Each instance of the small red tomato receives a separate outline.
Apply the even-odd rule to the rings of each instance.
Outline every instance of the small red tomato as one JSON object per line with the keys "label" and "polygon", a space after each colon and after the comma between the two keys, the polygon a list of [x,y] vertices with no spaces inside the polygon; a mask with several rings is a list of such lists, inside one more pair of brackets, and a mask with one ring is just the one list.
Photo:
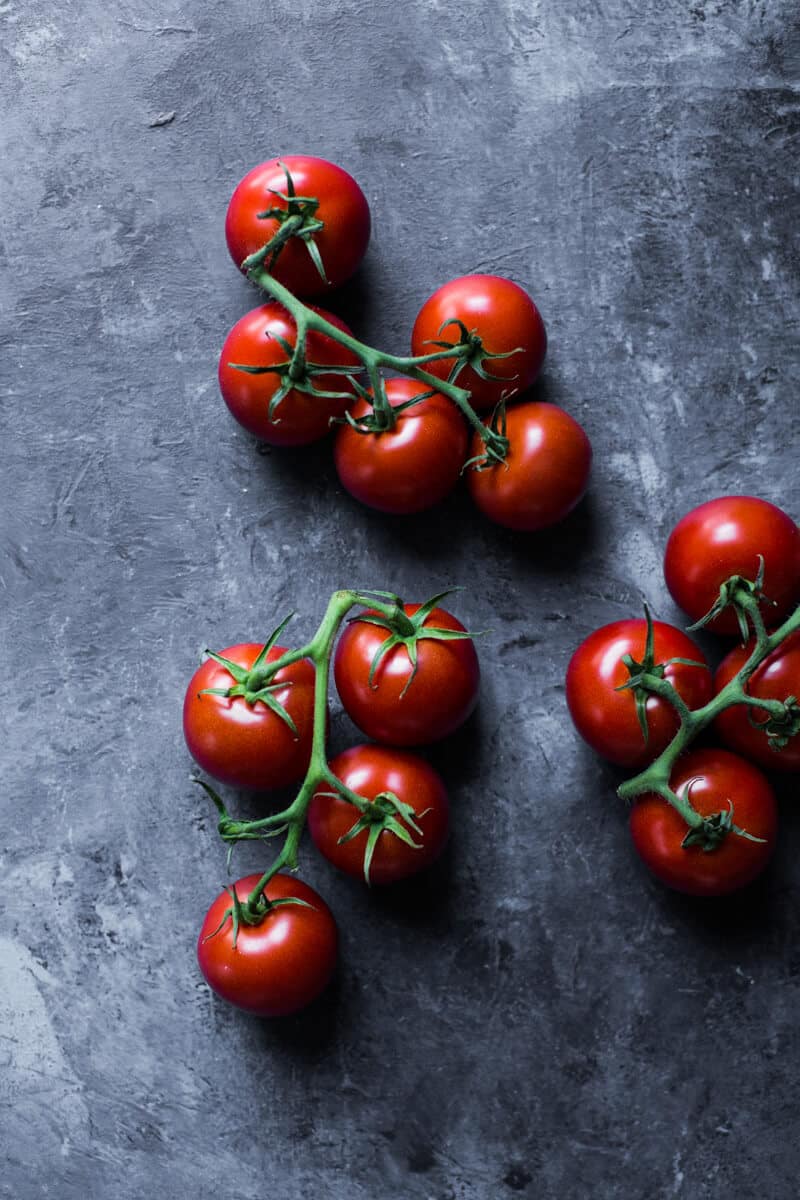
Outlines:
{"label": "small red tomato", "polygon": [[322,221],[322,228],[312,232],[327,279],[322,278],[301,235],[290,238],[280,251],[269,272],[297,296],[317,296],[344,283],[355,271],[365,254],[370,235],[370,212],[365,196],[356,181],[343,169],[323,159],[300,155],[286,155],[263,163],[249,171],[236,187],[227,210],[225,231],[229,252],[239,268],[246,258],[260,249],[279,231],[279,220],[258,215],[270,209],[289,210],[286,170],[290,173],[296,197],[318,200],[318,207],[308,213],[309,221]]}
{"label": "small red tomato", "polygon": [[706,850],[700,845],[682,846],[688,828],[682,817],[666,800],[655,794],[645,795],[634,803],[630,816],[630,829],[637,853],[656,878],[669,887],[688,894],[707,896],[724,895],[753,881],[764,869],[774,849],[777,830],[777,809],[772,789],[763,774],[747,761],[725,750],[713,748],[691,751],[677,761],[669,784],[678,796],[687,799],[703,817],[732,811],[732,823],[759,841],[750,840],[730,830],[715,849]]}
{"label": "small red tomato", "polygon": [[[329,982],[336,964],[338,939],[336,923],[327,905],[313,889],[297,878],[277,874],[266,886],[266,897],[271,901],[290,897],[302,900],[304,904],[282,904],[270,909],[258,925],[239,924],[235,947],[233,943],[233,920],[225,915],[233,900],[227,891],[222,891],[209,908],[200,932],[197,948],[198,961],[203,975],[214,992],[230,1003],[256,1016],[273,1017],[287,1015],[304,1007],[317,997]],[[261,878],[254,874],[236,881],[235,892],[243,902]]]}
{"label": "small red tomato", "polygon": [[[364,504],[387,513],[408,514],[423,511],[441,501],[457,484],[466,456],[468,437],[465,421],[456,406],[438,392],[399,414],[394,429],[378,432],[359,432],[347,423],[340,426],[334,444],[335,463],[340,480],[349,493]],[[405,378],[393,378],[386,381],[387,397],[392,408],[429,390],[424,385]],[[362,398],[352,410],[353,418],[361,418],[373,412],[371,404]]]}
{"label": "small red tomato", "polygon": [[[218,371],[220,390],[229,410],[240,425],[262,440],[276,446],[307,445],[329,434],[331,419],[343,416],[355,399],[355,390],[343,375],[313,375],[313,386],[319,391],[347,393],[342,399],[325,399],[293,388],[283,396],[270,417],[270,403],[283,382],[277,373],[249,374],[235,366],[269,367],[285,363],[289,356],[276,338],[282,338],[293,348],[296,341],[296,326],[288,312],[279,304],[268,303],[246,313],[232,328],[223,346]],[[306,336],[306,357],[309,364],[360,367],[358,357],[327,335],[311,330]],[[337,328],[349,334],[350,330],[337,316],[318,308],[312,309]]]}
{"label": "small red tomato", "polygon": [[[346,627],[339,640],[334,659],[334,679],[345,711],[368,737],[388,745],[405,746],[429,744],[449,735],[465,721],[477,703],[480,679],[478,659],[473,642],[467,637],[445,641],[423,636],[416,641],[417,668],[415,672],[406,644],[394,644],[381,657],[370,684],[370,674],[374,661],[393,634],[385,628],[357,618]],[[445,609],[435,607],[422,623],[422,631],[439,629],[466,633],[464,626]],[[420,610],[420,604],[406,604],[403,610],[408,617]]]}
{"label": "small red tomato", "polygon": [[[371,802],[386,792],[391,793],[414,810],[413,821],[417,829],[400,815],[395,818],[418,848],[407,843],[389,829],[383,828],[378,836],[369,868],[369,883],[381,885],[397,882],[429,866],[440,854],[446,842],[449,829],[449,808],[446,790],[438,774],[422,759],[406,751],[362,744],[345,751],[330,763],[331,771],[351,790]],[[326,787],[312,798],[308,816],[308,827],[315,845],[333,865],[353,877],[364,878],[364,862],[369,834],[365,827],[348,841],[340,842],[359,820],[360,811],[342,798],[326,794],[333,789]]]}
{"label": "small red tomato", "polygon": [[[498,524],[517,531],[534,531],[551,526],[566,517],[583,497],[588,483],[592,454],[590,442],[581,426],[563,410],[551,404],[540,402],[528,402],[510,407],[507,412],[506,434],[510,443],[506,464],[498,463],[481,470],[473,468],[466,474],[472,500],[485,515]],[[470,458],[482,455],[483,445],[476,432],[471,443]]]}
{"label": "small red tomato", "polygon": [[[189,751],[200,767],[216,779],[231,786],[261,791],[288,786],[303,776],[309,764],[312,744],[315,671],[310,660],[302,660],[279,671],[272,682],[286,686],[270,694],[292,718],[297,731],[293,732],[288,723],[261,700],[251,704],[242,696],[227,697],[200,693],[209,688],[229,690],[236,681],[223,665],[209,657],[196,671],[187,688],[183,711],[183,729]],[[222,651],[221,656],[241,667],[251,669],[263,647],[255,642],[233,645]],[[276,645],[267,655],[266,662],[273,662],[287,651]]]}
{"label": "small red tomato", "polygon": [[[675,602],[696,622],[709,612],[717,599],[722,583],[734,574],[755,582],[759,570],[759,555],[764,561],[763,592],[773,604],[761,604],[762,615],[769,628],[778,625],[800,598],[800,531],[794,521],[782,510],[769,502],[749,496],[728,496],[709,501],[688,512],[674,528],[667,543],[664,564],[666,582]],[[734,634],[740,629],[734,610],[728,609],[708,624],[709,629],[717,633]]]}
{"label": "small red tomato", "polygon": [[[724,711],[716,720],[716,730],[726,745],[767,769],[785,772],[800,772],[800,733],[790,737],[785,746],[778,750],[772,748],[764,731],[751,725],[751,720],[762,725],[769,719],[763,710],[745,705],[734,705]],[[745,688],[752,695],[761,699],[785,701],[791,697],[800,700],[800,631],[786,639],[752,674]],[[714,678],[714,690],[717,695],[738,672],[752,653],[753,643],[745,647],[737,646],[726,657],[720,665]]]}
{"label": "small red tomato", "polygon": [[[617,690],[632,677],[622,659],[629,654],[635,663],[642,663],[645,656],[647,621],[641,618],[614,622],[595,631],[584,640],[572,656],[566,675],[566,697],[572,719],[579,733],[594,750],[610,761],[637,770],[651,762],[665,749],[679,728],[679,721],[673,707],[665,700],[651,693],[646,699],[648,738],[645,742],[637,714],[636,697],[631,689]],[[653,657],[656,664],[664,664],[663,677],[670,682],[690,709],[702,707],[711,699],[711,675],[702,652],[690,638],[673,626],[656,620],[653,624]],[[704,665],[693,667],[667,660],[682,658]]]}
{"label": "small red tomato", "polygon": [[[482,340],[484,350],[502,355],[514,351],[509,357],[490,359],[483,363],[483,371],[498,378],[485,380],[470,366],[464,366],[455,382],[470,391],[472,407],[477,411],[491,410],[502,398],[511,398],[532,385],[539,373],[546,355],[547,341],[545,327],[538,309],[527,293],[511,280],[491,275],[474,274],[451,280],[432,294],[419,311],[412,333],[412,355],[418,356],[437,351],[434,342],[458,343],[462,337],[458,325],[446,322],[460,321],[469,333],[474,333]],[[431,361],[424,369],[438,378],[447,379],[455,361],[452,357]]]}

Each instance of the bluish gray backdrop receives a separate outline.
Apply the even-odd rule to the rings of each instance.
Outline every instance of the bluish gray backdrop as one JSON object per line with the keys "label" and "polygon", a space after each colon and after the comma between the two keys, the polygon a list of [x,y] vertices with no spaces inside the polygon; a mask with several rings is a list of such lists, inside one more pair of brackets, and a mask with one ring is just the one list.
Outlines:
{"label": "bluish gray backdrop", "polygon": [[[733,903],[700,905],[663,892],[634,861],[613,773],[576,742],[564,708],[563,674],[571,650],[595,625],[636,612],[647,595],[658,617],[677,618],[660,579],[661,552],[671,524],[694,503],[725,492],[755,492],[798,513],[798,13],[793,0],[460,0],[279,0],[272,2],[4,0],[0,5],[0,248],[4,505],[1,518],[4,675],[0,980],[0,1103],[7,1141],[0,1194],[12,1200],[110,1198],[425,1200],[786,1198],[796,1195],[800,971],[796,796],[785,787],[781,848],[766,880]],[[480,710],[465,732],[432,756],[451,784],[456,831],[442,867],[401,895],[370,895],[304,850],[300,872],[332,903],[343,934],[338,983],[306,1016],[260,1024],[213,1000],[195,968],[198,922],[224,878],[224,855],[180,737],[180,700],[203,647],[264,636],[277,616],[298,609],[297,637],[310,632],[336,586],[393,587],[412,600],[457,582],[468,585],[456,608],[470,626],[495,630],[480,644],[486,678]],[[227,258],[222,221],[232,186],[252,164],[291,151],[340,161],[361,182],[374,211],[374,235],[365,266],[336,305],[367,340],[402,352],[420,301],[450,276],[479,270],[509,275],[532,291],[548,324],[551,348],[538,395],[562,404],[587,427],[597,454],[589,499],[560,530],[532,538],[492,529],[460,495],[423,519],[390,520],[357,507],[339,488],[327,449],[266,453],[232,423],[216,391],[216,358],[227,330],[257,299]],[[251,846],[236,853],[242,873],[263,861]],[[334,746],[355,738],[336,710]]]}

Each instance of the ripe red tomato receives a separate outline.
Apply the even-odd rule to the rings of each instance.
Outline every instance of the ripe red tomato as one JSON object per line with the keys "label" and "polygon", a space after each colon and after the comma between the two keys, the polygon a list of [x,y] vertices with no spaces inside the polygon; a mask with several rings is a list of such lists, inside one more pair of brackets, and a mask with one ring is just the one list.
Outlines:
{"label": "ripe red tomato", "polygon": [[[395,428],[382,432],[359,432],[348,424],[340,425],[334,444],[335,463],[342,485],[359,501],[383,512],[405,514],[423,511],[441,501],[458,482],[466,457],[468,434],[464,419],[454,404],[437,392],[427,399],[399,414]],[[387,397],[392,408],[429,390],[424,385],[405,378],[393,378],[386,381]],[[353,418],[360,418],[372,412],[372,406],[362,398],[352,410]]]}
{"label": "ripe red tomato", "polygon": [[[268,911],[261,923],[253,926],[240,922],[234,948],[232,918],[222,919],[233,902],[228,892],[223,890],[209,908],[200,931],[197,948],[199,966],[208,984],[219,996],[243,1010],[261,1017],[283,1016],[303,1008],[319,995],[330,980],[336,963],[338,939],[336,923],[328,906],[314,890],[297,878],[277,874],[267,885],[266,896],[271,901],[293,896],[305,904],[282,904]],[[254,874],[238,880],[234,886],[237,896],[244,902],[261,877]]]}
{"label": "ripe red tomato", "polygon": [[297,197],[316,198],[320,202],[312,217],[324,226],[313,234],[324,269],[327,283],[321,276],[302,238],[293,237],[284,245],[270,270],[273,276],[298,296],[317,296],[342,284],[355,272],[365,254],[370,235],[370,212],[366,198],[356,181],[343,169],[323,159],[301,155],[289,155],[262,163],[248,172],[235,189],[227,210],[225,231],[229,252],[239,268],[247,257],[262,248],[279,230],[279,219],[259,217],[259,213],[272,209],[288,210],[287,202],[272,192],[288,195],[284,166],[289,170]]}
{"label": "ripe red tomato", "polygon": [[[736,574],[755,582],[759,567],[759,554],[764,560],[763,592],[775,605],[761,604],[761,612],[769,628],[778,625],[800,598],[800,531],[794,521],[778,507],[761,499],[745,496],[726,496],[704,503],[687,513],[673,529],[666,547],[664,570],[667,585],[676,603],[696,622],[715,605],[723,581]],[[718,633],[737,633],[739,626],[734,610],[728,609],[708,624],[708,628]]]}
{"label": "ripe red tomato", "polygon": [[[725,710],[716,720],[716,729],[725,744],[769,770],[788,772],[800,771],[800,734],[791,737],[781,750],[772,749],[765,733],[751,724],[751,719],[758,723],[765,723],[768,715],[761,710],[743,705],[735,705]],[[790,696],[800,700],[800,631],[789,637],[760,665],[749,679],[746,690],[756,698],[786,701]],[[717,695],[738,672],[750,656],[753,648],[752,643],[745,647],[737,646],[726,657],[720,665],[714,678],[714,690]]]}
{"label": "ripe red tomato", "polygon": [[[272,682],[285,685],[271,695],[291,716],[297,731],[296,735],[284,720],[260,700],[251,705],[243,696],[200,695],[207,688],[230,689],[236,682],[224,666],[209,657],[196,671],[187,688],[183,711],[183,729],[189,751],[200,767],[216,779],[231,786],[260,791],[283,787],[295,782],[305,774],[310,760],[313,731],[314,666],[309,660],[302,660],[278,672]],[[262,648],[257,642],[233,645],[221,652],[221,656],[244,668],[252,667]],[[274,646],[265,660],[272,663],[285,652],[285,648]]]}
{"label": "ripe red tomato", "polygon": [[[462,339],[456,324],[441,326],[455,318],[482,339],[486,351],[502,354],[519,350],[506,358],[491,359],[483,364],[483,370],[499,378],[488,380],[482,379],[471,366],[464,367],[457,377],[456,384],[471,391],[471,405],[477,412],[492,409],[503,397],[510,398],[530,387],[538,376],[546,354],[547,342],[545,327],[536,305],[523,289],[511,281],[497,276],[477,274],[457,278],[443,285],[426,300],[417,316],[412,333],[412,355],[417,356],[435,351],[437,347],[427,343],[441,341],[456,343]],[[438,378],[446,380],[455,362],[454,358],[443,358],[427,364],[424,369]]]}
{"label": "ripe red tomato", "polygon": [[[378,836],[369,870],[370,883],[381,885],[397,882],[429,866],[440,854],[446,842],[449,829],[449,806],[444,784],[436,772],[422,759],[406,751],[371,745],[360,745],[345,751],[330,763],[331,770],[351,790],[371,801],[388,791],[413,808],[416,830],[402,817],[395,818],[419,848],[414,848],[386,828]],[[320,793],[312,798],[308,814],[308,827],[315,845],[334,866],[354,877],[363,878],[368,832],[365,828],[349,841],[339,842],[359,820],[359,810],[342,798]]]}
{"label": "ripe red tomato", "polygon": [[[371,685],[369,676],[375,657],[392,635],[386,628],[356,619],[345,628],[338,642],[334,662],[335,683],[346,712],[368,737],[388,745],[401,746],[429,744],[449,735],[465,721],[477,703],[480,679],[478,659],[473,642],[468,638],[449,640],[422,638],[416,643],[417,669],[415,674],[407,647],[403,644],[394,645],[381,658]],[[464,626],[445,609],[435,607],[423,622],[423,628],[465,632]],[[410,617],[419,611],[420,604],[406,604],[403,611]]]}
{"label": "ripe red tomato", "polygon": [[[551,404],[540,402],[526,402],[508,408],[506,434],[510,442],[506,463],[493,465],[483,470],[471,469],[467,474],[467,481],[473,500],[481,511],[496,523],[517,531],[535,531],[552,525],[563,519],[578,503],[586,491],[591,465],[592,454],[590,442],[581,426],[563,410]],[[482,455],[482,442],[475,432],[470,449],[470,458]]]}
{"label": "ripe red tomato", "polygon": [[759,875],[766,865],[774,848],[777,829],[777,809],[772,789],[761,772],[745,760],[725,750],[711,748],[691,751],[677,761],[669,785],[681,798],[689,793],[690,804],[703,816],[729,811],[729,801],[733,806],[733,824],[762,841],[753,841],[730,831],[715,849],[707,851],[699,845],[681,846],[689,828],[676,810],[661,797],[653,794],[643,796],[633,804],[630,816],[630,827],[635,849],[650,870],[663,884],[687,894],[709,896],[726,894],[749,883]]}
{"label": "ripe red tomato", "polygon": [[[313,385],[317,390],[348,393],[344,399],[326,399],[292,388],[280,401],[271,418],[269,412],[270,402],[283,382],[277,373],[252,374],[236,369],[231,364],[266,367],[285,363],[290,356],[275,338],[280,337],[293,347],[296,342],[296,326],[288,312],[278,304],[270,303],[261,306],[244,315],[229,332],[221,353],[218,374],[221,393],[234,418],[248,431],[264,441],[277,446],[305,445],[324,437],[330,430],[330,419],[343,416],[355,399],[355,390],[344,375],[336,374],[321,374],[313,376]],[[351,366],[356,370],[360,365],[357,356],[328,336],[309,330],[306,340],[307,362],[319,365]],[[336,316],[316,307],[315,312],[349,335],[348,326]]]}
{"label": "ripe red tomato", "polygon": [[[638,717],[634,693],[631,689],[617,690],[632,677],[621,658],[627,654],[637,663],[643,663],[648,623],[642,618],[614,622],[595,631],[584,640],[572,656],[566,675],[566,697],[572,719],[579,733],[594,750],[610,761],[637,770],[643,768],[664,750],[678,730],[679,721],[670,702],[652,694],[647,697],[646,710],[649,735],[645,743]],[[702,707],[711,699],[711,675],[707,665],[695,666],[673,663],[665,666],[663,677],[672,684],[690,709]],[[705,656],[690,638],[671,625],[657,621],[653,623],[653,654],[656,665],[678,657],[705,664]]]}

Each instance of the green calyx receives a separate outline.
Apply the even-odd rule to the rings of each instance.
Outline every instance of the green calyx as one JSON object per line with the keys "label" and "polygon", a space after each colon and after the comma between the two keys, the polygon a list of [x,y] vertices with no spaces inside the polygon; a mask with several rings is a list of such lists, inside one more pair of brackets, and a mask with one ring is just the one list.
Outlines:
{"label": "green calyx", "polygon": [[[359,816],[351,828],[337,840],[343,845],[366,830],[367,836],[364,854],[363,869],[365,882],[370,885],[370,871],[377,844],[384,833],[398,838],[413,849],[422,849],[421,843],[415,842],[410,830],[420,838],[425,835],[417,822],[428,810],[418,815],[412,806],[400,800],[396,793],[382,792],[371,801],[366,801],[364,807],[359,806]],[[339,791],[320,794],[350,799]]]}
{"label": "green calyx", "polygon": [[282,897],[270,900],[262,890],[254,899],[251,895],[243,903],[233,886],[226,886],[225,889],[231,897],[232,903],[225,911],[219,925],[203,941],[207,941],[219,934],[230,917],[233,929],[233,947],[236,948],[240,928],[243,924],[251,927],[261,924],[270,913],[282,906],[291,905],[313,908],[308,902],[298,897]]}
{"label": "green calyx", "polygon": [[477,376],[485,381],[498,382],[512,382],[517,376],[505,377],[495,375],[486,369],[485,363],[495,360],[508,358],[523,351],[524,347],[516,347],[510,351],[493,353],[486,349],[482,340],[475,330],[468,330],[465,324],[458,318],[449,318],[438,329],[439,339],[447,327],[456,326],[459,332],[459,339],[454,342],[443,340],[429,340],[424,344],[434,346],[440,350],[451,351],[456,358],[448,376],[448,382],[455,383],[458,376],[466,366],[470,366]]}
{"label": "green calyx", "polygon": [[459,589],[449,589],[432,597],[412,615],[407,614],[398,596],[391,597],[395,602],[395,611],[387,614],[370,612],[362,613],[351,619],[351,623],[360,622],[371,624],[387,630],[389,635],[380,645],[371,662],[368,680],[371,689],[377,689],[375,678],[381,664],[387,655],[398,646],[405,647],[411,666],[411,672],[400,694],[401,699],[406,695],[417,673],[418,667],[418,643],[424,640],[446,641],[471,639],[481,634],[431,626],[424,624],[433,611],[443,599]]}
{"label": "green calyx", "polygon": [[501,465],[508,469],[507,457],[510,446],[510,442],[507,436],[507,418],[505,401],[501,400],[494,409],[489,423],[482,435],[483,441],[483,449],[481,453],[467,460],[462,469],[462,474],[470,468],[481,471]]}
{"label": "green calyx", "polygon": [[756,721],[748,709],[748,718],[751,726],[765,734],[772,749],[779,752],[787,745],[792,738],[800,732],[800,705],[796,697],[790,696],[782,702],[782,711],[771,713],[765,722]]}
{"label": "green calyx", "polygon": [[[706,853],[716,850],[728,835],[732,833],[753,842],[763,842],[764,839],[756,837],[734,824],[733,819],[734,812],[733,803],[729,800],[729,808],[703,818],[701,823],[695,827],[690,829],[681,843],[683,848],[698,846]],[[690,784],[687,792],[692,789]]]}
{"label": "green calyx", "polygon": [[280,163],[287,180],[286,193],[270,188],[270,194],[283,201],[286,207],[271,207],[257,214],[259,219],[272,220],[278,222],[278,229],[265,245],[245,259],[242,265],[243,269],[249,272],[263,265],[267,270],[271,271],[285,245],[293,238],[299,238],[306,248],[323,282],[328,283],[315,235],[324,228],[324,223],[316,215],[319,204],[318,198],[297,196],[292,177],[287,167]]}
{"label": "green calyx", "polygon": [[290,681],[277,684],[269,682],[276,670],[270,668],[266,661],[270,652],[294,614],[290,614],[275,629],[261,650],[252,666],[248,669],[210,650],[206,650],[208,656],[225,668],[235,680],[230,688],[208,688],[200,690],[199,695],[213,695],[227,698],[242,697],[249,706],[253,707],[260,701],[286,723],[296,738],[298,734],[296,726],[290,714],[275,698],[274,693],[291,686]]}
{"label": "green calyx", "polygon": [[649,696],[659,694],[661,690],[657,681],[664,680],[667,666],[678,664],[703,668],[704,663],[678,657],[656,663],[654,651],[654,627],[648,604],[643,604],[647,628],[644,653],[641,661],[635,660],[631,654],[625,654],[621,661],[628,671],[629,679],[614,690],[618,691],[631,690],[634,698],[637,716],[645,744],[649,739],[649,730],[647,714],[647,703]]}
{"label": "green calyx", "polygon": [[759,567],[756,579],[752,581],[739,575],[731,576],[721,584],[719,595],[711,608],[703,617],[687,628],[690,632],[705,626],[731,606],[736,614],[743,642],[747,642],[750,635],[749,622],[754,620],[754,613],[758,613],[758,605],[762,603],[775,604],[763,592],[763,586],[765,565],[763,556],[759,555]]}

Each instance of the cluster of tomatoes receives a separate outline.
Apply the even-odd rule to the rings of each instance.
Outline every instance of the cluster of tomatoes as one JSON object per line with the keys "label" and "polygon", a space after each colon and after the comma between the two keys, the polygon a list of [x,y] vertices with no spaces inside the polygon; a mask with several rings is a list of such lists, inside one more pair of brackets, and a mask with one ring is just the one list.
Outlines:
{"label": "cluster of tomatoes", "polygon": [[[226,217],[226,238],[233,261],[269,292],[272,281],[291,293],[246,313],[231,330],[220,353],[219,382],[224,401],[237,421],[260,440],[278,446],[302,446],[324,438],[334,425],[334,459],[340,482],[358,501],[388,514],[418,513],[438,503],[455,487],[466,467],[467,486],[477,507],[495,523],[520,531],[540,530],[562,519],[576,506],[587,488],[592,449],[582,426],[556,405],[530,400],[504,407],[535,383],[548,347],[545,327],[535,303],[519,285],[498,276],[473,274],[449,281],[428,298],[418,312],[410,338],[411,358],[402,359],[364,347],[337,315],[316,307],[309,310],[329,323],[327,329],[304,329],[301,356],[297,354],[299,300],[319,298],[352,276],[367,249],[371,214],[364,194],[351,176],[334,164],[309,156],[287,156],[258,165],[235,188]],[[487,452],[480,421],[508,441],[502,462]],[[473,426],[446,390],[451,383],[468,392]],[[382,388],[383,420],[375,422],[375,387]],[[399,372],[385,379],[373,369],[386,367]],[[369,389],[358,380],[366,369]],[[267,244],[275,248],[262,258]]]}
{"label": "cluster of tomatoes", "polygon": [[[424,759],[406,749],[439,741],[463,724],[477,703],[480,677],[478,659],[470,633],[436,598],[425,605],[405,604],[395,622],[368,608],[346,624],[336,643],[314,652],[319,661],[304,657],[264,679],[264,669],[287,653],[274,642],[237,644],[207,658],[191,679],[184,697],[183,726],[188,749],[200,767],[221,783],[261,793],[304,781],[298,797],[308,801],[300,810],[286,809],[286,825],[269,831],[278,834],[291,825],[298,839],[305,821],[317,850],[337,869],[376,885],[395,883],[429,866],[441,853],[449,833],[449,800],[441,777]],[[200,967],[210,986],[225,999],[261,1017],[283,1015],[306,1005],[326,986],[335,966],[338,940],[335,921],[325,901],[304,882],[279,871],[270,878],[251,922],[237,923],[232,894],[244,905],[259,885],[259,875],[249,875],[218,896],[208,911],[197,942]],[[372,742],[351,747],[327,762],[325,755],[328,713],[314,704],[320,669],[326,673],[332,655],[334,680],[345,712]],[[256,836],[257,822],[237,826],[243,837]]]}
{"label": "cluster of tomatoes", "polygon": [[[728,750],[705,744],[677,757],[668,780],[669,789],[689,802],[719,835],[709,844],[689,835],[684,818],[662,794],[644,793],[635,800],[629,816],[634,847],[651,872],[666,885],[694,895],[720,895],[746,885],[764,869],[776,842],[777,816],[774,793],[762,770],[800,772],[800,735],[796,736],[792,711],[800,692],[800,632],[791,632],[763,660],[745,681],[748,696],[787,704],[786,736],[776,736],[765,711],[741,702],[722,709],[715,717],[713,731]],[[577,648],[569,664],[566,681],[567,702],[576,729],[594,750],[616,765],[641,771],[665,754],[681,728],[681,711],[669,699],[636,686],[647,675],[669,681],[688,711],[696,712],[714,700],[735,678],[754,650],[754,638],[730,650],[713,675],[700,647],[679,628],[647,619],[617,621],[595,631]],[[743,625],[734,607],[725,606],[727,580],[758,581],[750,590],[767,630],[776,628],[800,602],[800,532],[794,521],[777,506],[753,497],[729,496],[704,503],[684,516],[669,536],[664,559],[665,581],[674,600],[695,622],[722,636],[735,635]]]}

